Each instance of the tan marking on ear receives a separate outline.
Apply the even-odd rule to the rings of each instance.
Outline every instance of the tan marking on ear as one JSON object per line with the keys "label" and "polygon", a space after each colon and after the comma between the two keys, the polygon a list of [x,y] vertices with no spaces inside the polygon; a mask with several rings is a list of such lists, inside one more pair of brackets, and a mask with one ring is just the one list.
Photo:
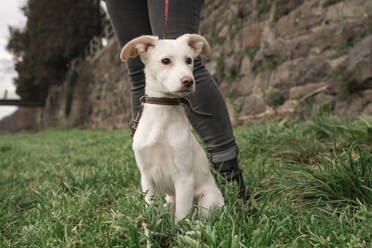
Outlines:
{"label": "tan marking on ear", "polygon": [[126,44],[122,49],[120,55],[121,60],[124,61],[128,60],[131,57],[135,57],[138,55],[142,55],[146,53],[150,47],[154,47],[159,38],[155,36],[145,35],[141,36],[133,39]]}
{"label": "tan marking on ear", "polygon": [[185,34],[181,36],[177,39],[185,40],[185,41],[194,51],[196,55],[196,56],[201,55],[206,56],[204,57],[209,57],[211,53],[211,49],[209,44],[207,40],[202,36],[197,34]]}

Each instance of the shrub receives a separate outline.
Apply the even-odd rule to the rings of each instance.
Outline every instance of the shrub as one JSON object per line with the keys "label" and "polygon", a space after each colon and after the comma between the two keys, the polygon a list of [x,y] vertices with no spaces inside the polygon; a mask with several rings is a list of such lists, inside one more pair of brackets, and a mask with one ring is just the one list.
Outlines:
{"label": "shrub", "polygon": [[268,105],[272,107],[275,107],[281,105],[285,102],[285,98],[281,92],[276,90],[272,90],[265,94],[264,97],[264,102]]}

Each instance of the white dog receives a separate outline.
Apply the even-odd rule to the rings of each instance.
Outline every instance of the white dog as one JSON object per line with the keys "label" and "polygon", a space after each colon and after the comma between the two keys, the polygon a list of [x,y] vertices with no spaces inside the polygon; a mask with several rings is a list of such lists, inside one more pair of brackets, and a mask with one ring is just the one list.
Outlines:
{"label": "white dog", "polygon": [[[145,200],[150,203],[153,196],[159,193],[167,194],[167,199],[171,204],[176,223],[189,213],[194,201],[198,202],[202,208],[202,216],[208,216],[209,210],[224,206],[224,199],[211,174],[207,157],[201,146],[191,132],[189,127],[189,123],[185,115],[183,106],[179,105],[181,97],[195,91],[195,85],[193,75],[193,61],[199,55],[209,55],[210,49],[208,42],[201,36],[196,34],[186,34],[174,40],[160,40],[154,36],[142,36],[134,39],[125,45],[121,52],[120,58],[124,61],[139,54],[145,66],[146,85],[145,92],[148,97],[143,104],[137,119],[141,118],[138,124],[137,131],[134,136],[133,145],[136,161],[141,173],[141,182],[142,190],[147,193]],[[162,105],[163,101],[174,103],[170,105]]]}

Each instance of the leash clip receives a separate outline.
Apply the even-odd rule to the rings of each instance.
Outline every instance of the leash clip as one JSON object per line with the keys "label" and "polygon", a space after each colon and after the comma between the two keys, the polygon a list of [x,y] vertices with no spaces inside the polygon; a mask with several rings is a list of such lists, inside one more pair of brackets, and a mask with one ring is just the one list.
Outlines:
{"label": "leash clip", "polygon": [[133,137],[136,131],[138,125],[138,121],[134,120],[132,120],[130,124],[131,133],[131,137]]}

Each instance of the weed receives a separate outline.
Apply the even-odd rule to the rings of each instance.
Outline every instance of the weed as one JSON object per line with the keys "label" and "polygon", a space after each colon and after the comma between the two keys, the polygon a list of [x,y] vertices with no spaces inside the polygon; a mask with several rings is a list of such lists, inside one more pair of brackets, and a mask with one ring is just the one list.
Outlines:
{"label": "weed", "polygon": [[234,39],[237,34],[242,30],[244,26],[243,21],[242,19],[238,19],[236,22],[231,25],[232,27],[232,32],[230,34],[231,38],[229,39]]}
{"label": "weed", "polygon": [[260,65],[252,68],[252,72],[254,76],[256,76],[260,73],[268,69],[272,71],[275,71],[279,66],[285,62],[287,58],[283,57],[278,57],[274,58],[270,58],[266,60]]}
{"label": "weed", "polygon": [[356,46],[359,43],[367,36],[364,35],[362,35],[355,38],[351,39],[351,41],[345,41],[339,44],[339,45],[336,50],[336,52],[333,57],[333,58],[337,58],[345,54],[347,51],[349,49]]}
{"label": "weed", "polygon": [[282,64],[286,61],[286,58],[284,57],[277,57],[279,58],[275,58],[268,61],[268,68],[269,68],[274,71],[275,70]]}
{"label": "weed", "polygon": [[232,82],[241,80],[244,76],[244,74],[242,74],[239,72],[240,70],[236,68],[229,68],[228,73],[227,82],[231,83]]}
{"label": "weed", "polygon": [[259,45],[257,46],[250,47],[240,51],[239,52],[240,55],[243,56],[247,55],[250,59],[250,61],[253,61],[257,52],[260,50],[260,46]]}
{"label": "weed", "polygon": [[288,171],[282,175],[283,171],[278,172],[283,176],[277,176],[278,181],[275,186],[276,190],[280,193],[289,193],[288,198],[296,195],[294,200],[299,204],[311,205],[316,204],[323,207],[331,204],[336,207],[345,206],[349,206],[358,207],[366,205],[372,205],[372,156],[364,150],[359,148],[351,147],[347,150],[341,152],[334,150],[330,156],[322,158],[320,162],[314,167],[289,166],[285,169]]}
{"label": "weed", "polygon": [[258,45],[259,46],[254,46],[247,49],[246,48],[246,53],[247,53],[251,61],[253,61],[253,60],[255,57],[256,53],[260,50],[260,46]]}
{"label": "weed", "polygon": [[257,67],[253,67],[252,69],[252,73],[254,76],[254,77],[258,76],[261,72],[265,71],[265,67],[263,66],[259,66]]}
{"label": "weed", "polygon": [[352,47],[354,47],[358,44],[365,38],[367,37],[364,35],[357,37],[356,38],[352,40],[352,45],[351,43]]}
{"label": "weed", "polygon": [[272,0],[260,0],[258,3],[256,9],[257,7],[258,15],[260,16],[270,11],[272,3]]}
{"label": "weed", "polygon": [[216,37],[215,40],[216,43],[220,45],[223,45],[226,39],[226,37]]}
{"label": "weed", "polygon": [[339,86],[338,97],[340,98],[344,98],[349,96],[354,93],[358,91],[358,85],[355,79],[349,74],[344,70],[335,70],[332,75],[334,79],[338,82]]}
{"label": "weed", "polygon": [[225,76],[225,72],[224,74],[225,68],[225,56],[223,52],[216,60],[217,65],[216,66],[216,74],[214,76],[217,82],[220,83],[222,82]]}
{"label": "weed", "polygon": [[223,26],[222,24],[219,28],[216,24],[214,24],[212,30],[211,36],[212,36],[211,40],[210,41],[212,46],[215,42],[216,43],[220,45],[222,45],[224,43],[225,39],[225,37],[219,37],[219,32],[222,30]]}
{"label": "weed", "polygon": [[227,54],[227,57],[232,57],[235,53],[235,51],[234,50],[230,50]]}
{"label": "weed", "polygon": [[13,147],[9,144],[4,144],[0,146],[0,152],[7,152],[11,150],[12,148]]}
{"label": "weed", "polygon": [[275,90],[272,90],[267,93],[265,93],[264,98],[264,102],[268,105],[272,107],[275,107],[281,105],[285,102],[285,98],[283,94],[279,91]]}
{"label": "weed", "polygon": [[335,101],[333,100],[329,102],[330,103],[316,105],[312,105],[312,116],[328,116],[334,113],[335,103]]}
{"label": "weed", "polygon": [[243,103],[241,102],[236,101],[239,99],[239,96],[233,96],[229,98],[231,99],[230,100],[233,105],[234,111],[239,114],[239,112],[240,114],[243,108]]}
{"label": "weed", "polygon": [[340,46],[337,47],[336,52],[332,58],[337,58],[343,55],[347,51],[348,47],[347,43],[345,42],[342,43],[338,45]]}

